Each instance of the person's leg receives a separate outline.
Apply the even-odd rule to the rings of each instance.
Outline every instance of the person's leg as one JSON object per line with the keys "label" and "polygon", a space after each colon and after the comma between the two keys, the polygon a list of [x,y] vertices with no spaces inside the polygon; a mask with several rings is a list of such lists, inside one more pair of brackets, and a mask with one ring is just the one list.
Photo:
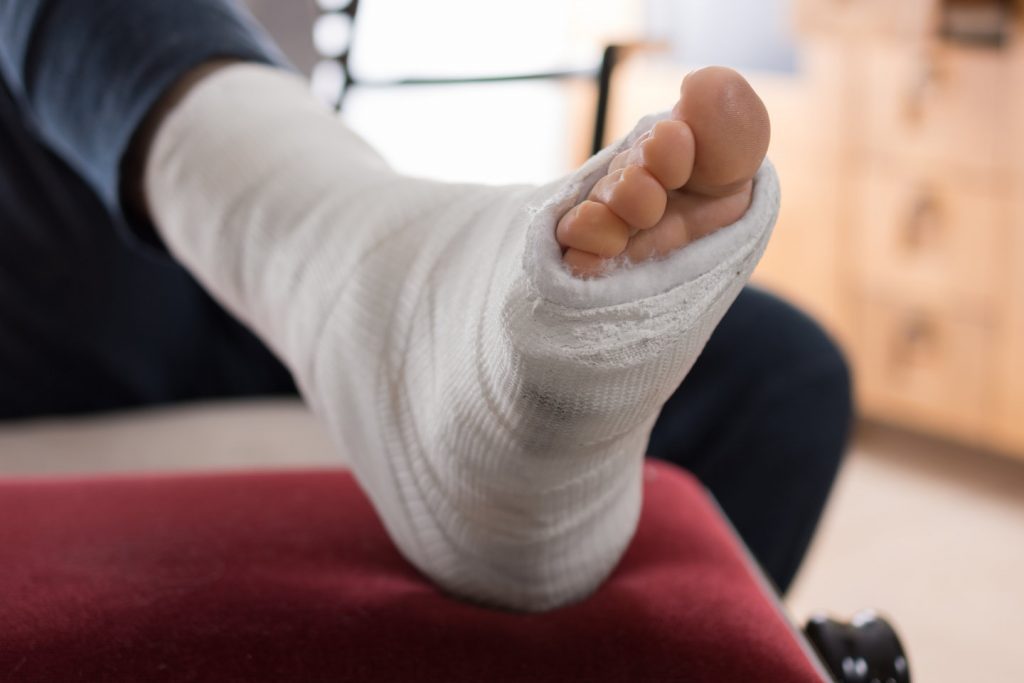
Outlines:
{"label": "person's leg", "polygon": [[[777,186],[770,164],[761,164],[768,139],[764,108],[746,82],[733,72],[707,69],[685,78],[677,107],[657,120],[645,119],[629,137],[598,155],[569,177],[541,188],[446,184],[398,175],[368,146],[310,97],[306,84],[279,71],[245,64],[210,65],[171,94],[144,158],[145,198],[160,234],[191,271],[290,363],[304,395],[351,457],[352,466],[400,549],[429,576],[453,593],[487,603],[530,610],[547,609],[583,598],[611,572],[634,532],[641,504],[644,447],[661,405],[674,392],[763,251],[777,210]],[[635,243],[657,259],[621,261]]]}
{"label": "person's leg", "polygon": [[63,160],[41,144],[6,82],[0,78],[0,420],[106,410],[191,399],[295,392],[290,375],[252,334],[223,311],[180,265],[161,253],[126,238],[91,188]]}
{"label": "person's leg", "polygon": [[712,492],[756,558],[779,589],[785,593],[793,579],[813,534],[844,452],[852,416],[850,379],[846,362],[836,345],[811,319],[782,300],[749,287],[741,293],[714,333],[685,381],[665,405],[652,433],[648,454],[692,470]]}
{"label": "person's leg", "polygon": [[[610,573],[630,540],[640,511],[644,447],[660,407],[678,386],[765,248],[778,208],[778,186],[771,164],[762,164],[769,129],[764,107],[742,77],[719,69],[688,77],[672,113],[642,121],[627,139],[602,152],[566,179],[538,188],[453,185],[402,177],[310,96],[306,82],[277,68],[231,63],[188,85],[157,124],[142,159],[146,205],[164,242],[197,278],[285,360],[311,404],[349,455],[355,472],[401,551],[440,585],[465,598],[524,610],[547,609],[583,598]],[[195,0],[174,3],[50,0],[34,28],[31,51],[13,58],[29,105],[47,141],[82,172],[114,214],[124,211],[122,173],[126,151],[146,107],[190,70],[171,75],[159,66],[195,60],[196,16],[227,3]],[[143,40],[125,39],[155,12],[163,22]],[[93,112],[75,111],[78,100],[104,103]]]}

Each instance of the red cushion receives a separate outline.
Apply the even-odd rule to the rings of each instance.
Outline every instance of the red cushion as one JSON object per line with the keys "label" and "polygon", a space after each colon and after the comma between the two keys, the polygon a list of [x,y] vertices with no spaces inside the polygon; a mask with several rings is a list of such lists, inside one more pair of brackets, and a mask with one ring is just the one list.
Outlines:
{"label": "red cushion", "polygon": [[201,681],[232,682],[444,681],[448,683],[495,681],[746,681],[795,683],[821,680],[769,595],[760,587],[730,530],[697,481],[677,468],[654,462],[647,464],[645,503],[637,535],[611,579],[584,602],[544,614],[526,615],[494,611],[459,602],[441,593],[400,557],[351,475],[338,471],[45,480],[0,481],[0,680],[28,683]]}

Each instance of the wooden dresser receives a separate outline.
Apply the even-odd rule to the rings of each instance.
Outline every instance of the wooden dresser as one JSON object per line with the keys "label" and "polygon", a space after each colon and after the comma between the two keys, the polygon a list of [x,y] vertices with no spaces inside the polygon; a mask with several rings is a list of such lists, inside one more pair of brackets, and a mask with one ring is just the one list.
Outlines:
{"label": "wooden dresser", "polygon": [[[779,225],[754,280],[800,305],[820,319],[847,351],[854,370],[859,411],[866,417],[1024,458],[1024,52],[1021,25],[1012,26],[1002,47],[974,45],[939,37],[940,0],[793,0],[793,25],[799,49],[798,74],[747,74],[766,102],[774,125],[770,153],[782,179],[783,203]],[[616,87],[620,104],[613,112],[612,128],[625,131],[645,108],[663,107],[666,89],[676,88],[682,66],[641,59],[623,66]]]}
{"label": "wooden dresser", "polygon": [[[940,36],[941,8],[937,0],[802,0],[796,3],[795,27],[802,48],[804,103],[820,113],[808,141],[787,120],[779,121],[777,147],[785,163],[784,190],[789,196],[779,231],[799,233],[779,240],[758,275],[761,281],[788,294],[819,314],[846,347],[854,367],[859,408],[864,416],[1024,457],[1024,92],[1024,53],[1019,44],[1020,26],[1010,24],[1003,45],[979,44]],[[805,269],[800,262],[822,258],[787,244],[814,230],[829,234],[815,238],[828,266]],[[802,192],[818,193],[819,199],[805,199]],[[806,112],[795,118],[807,125]]]}

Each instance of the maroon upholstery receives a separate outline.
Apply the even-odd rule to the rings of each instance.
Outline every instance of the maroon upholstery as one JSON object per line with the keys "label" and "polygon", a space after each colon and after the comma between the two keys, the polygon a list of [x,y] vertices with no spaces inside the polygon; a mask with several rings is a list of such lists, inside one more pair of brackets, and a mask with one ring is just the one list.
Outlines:
{"label": "maroon upholstery", "polygon": [[732,534],[696,480],[670,465],[647,464],[645,506],[637,535],[611,579],[586,601],[545,614],[523,615],[484,609],[446,597],[401,558],[350,474],[335,471],[49,480],[27,479],[0,481],[0,681],[26,683],[206,681],[254,683],[372,681],[394,682],[589,681],[745,681],[797,683],[820,680],[772,602],[758,587]]}

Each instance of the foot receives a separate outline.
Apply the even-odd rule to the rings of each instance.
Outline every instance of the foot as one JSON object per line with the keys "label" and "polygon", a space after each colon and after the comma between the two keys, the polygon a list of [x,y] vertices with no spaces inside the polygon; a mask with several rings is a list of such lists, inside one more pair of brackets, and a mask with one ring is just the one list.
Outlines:
{"label": "foot", "polygon": [[[309,403],[324,420],[403,555],[449,592],[485,604],[535,611],[579,601],[609,575],[629,543],[641,511],[644,455],[651,427],[758,262],[777,212],[778,183],[769,164],[750,186],[767,142],[767,122],[760,103],[742,79],[727,70],[704,70],[688,77],[674,115],[614,162],[612,179],[600,182],[575,216],[607,211],[591,223],[562,216],[606,169],[619,147],[602,152],[571,176],[541,187],[450,184],[402,176],[309,95],[307,85],[292,74],[260,65],[228,65],[192,88],[159,124],[143,166],[148,207],[167,246],[227,308],[244,320],[284,359]],[[736,221],[733,227],[660,263],[647,263],[606,278],[584,281],[567,272],[554,239],[557,232],[600,263],[661,256],[711,230]],[[599,242],[612,228],[619,229],[621,243],[613,250]]]}
{"label": "foot", "polygon": [[682,82],[679,98],[668,119],[660,121],[629,148],[616,155],[605,176],[594,186],[588,198],[568,211],[557,224],[556,237],[563,250],[563,261],[575,276],[586,278],[601,276],[618,259],[635,263],[661,258],[699,238],[738,220],[746,211],[751,201],[752,179],[766,155],[770,133],[769,117],[760,99],[744,78],[733,70],[721,67],[710,67],[689,74]]}

